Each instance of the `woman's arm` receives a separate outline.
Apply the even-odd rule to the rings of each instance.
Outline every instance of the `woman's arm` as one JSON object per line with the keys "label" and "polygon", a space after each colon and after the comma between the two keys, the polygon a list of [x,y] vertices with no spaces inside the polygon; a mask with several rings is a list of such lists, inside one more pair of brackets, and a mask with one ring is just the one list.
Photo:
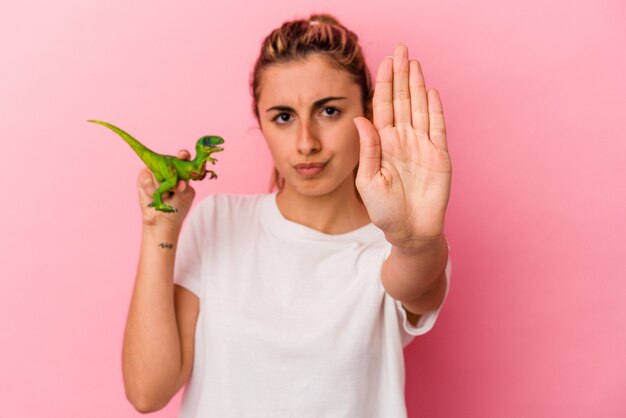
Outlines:
{"label": "woman's arm", "polygon": [[131,300],[125,331],[122,356],[122,366],[126,396],[138,411],[149,412],[163,408],[188,379],[192,369],[195,327],[199,308],[198,298],[190,292],[173,284],[174,263],[178,238],[182,223],[194,197],[193,189],[187,185],[183,192],[181,184],[172,200],[174,206],[180,208],[178,213],[161,213],[147,207],[154,187],[150,172],[146,168],[139,176],[139,192],[143,218],[141,249],[135,284]]}
{"label": "woman's arm", "polygon": [[[151,412],[163,408],[189,378],[193,364],[194,336],[199,305],[197,297],[190,292],[173,284],[173,269],[177,236],[158,231],[144,230],[139,264],[125,331],[123,350],[123,372],[126,396],[137,410],[143,412]],[[173,244],[173,248],[161,247],[162,243]]]}
{"label": "woman's arm", "polygon": [[382,282],[385,289],[394,299],[401,301],[409,314],[408,320],[415,325],[420,315],[437,309],[443,301],[446,289],[445,269],[448,257],[448,247],[445,238],[442,234],[440,237],[422,242],[412,248],[392,247],[391,253],[383,265],[382,270]]}
{"label": "woman's arm", "polygon": [[408,311],[418,315],[433,310],[440,305],[445,294],[445,270],[448,254],[447,244],[443,233],[445,215],[450,193],[452,167],[448,149],[442,104],[438,92],[433,89],[427,90],[419,61],[408,59],[408,48],[400,43],[394,51],[394,56],[384,58],[378,69],[373,104],[373,124],[365,118],[355,118],[361,144],[360,161],[356,184],[372,221],[384,231],[386,240],[393,245],[392,250],[382,269],[382,282],[388,293],[403,304]]}

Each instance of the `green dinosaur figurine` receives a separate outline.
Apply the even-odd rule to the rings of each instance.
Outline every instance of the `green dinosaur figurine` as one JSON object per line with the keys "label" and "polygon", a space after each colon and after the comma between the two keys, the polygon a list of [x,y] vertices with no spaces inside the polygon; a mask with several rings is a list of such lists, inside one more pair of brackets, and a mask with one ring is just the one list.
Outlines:
{"label": "green dinosaur figurine", "polygon": [[158,154],[150,150],[130,135],[119,128],[106,122],[94,120],[87,121],[102,125],[111,129],[121,136],[133,149],[152,172],[160,185],[153,194],[153,201],[148,206],[164,212],[177,212],[176,208],[163,203],[163,194],[174,189],[179,180],[203,180],[207,172],[210,173],[210,180],[218,177],[214,171],[206,170],[206,160],[214,164],[217,160],[209,156],[213,153],[224,151],[219,145],[225,142],[220,136],[203,136],[196,142],[196,157],[192,160],[182,160],[174,156]]}

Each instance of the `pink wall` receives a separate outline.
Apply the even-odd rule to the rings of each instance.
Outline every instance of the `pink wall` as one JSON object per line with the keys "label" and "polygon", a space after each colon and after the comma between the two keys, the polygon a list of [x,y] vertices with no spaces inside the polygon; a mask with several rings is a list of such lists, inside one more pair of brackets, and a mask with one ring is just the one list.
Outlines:
{"label": "pink wall", "polygon": [[[140,229],[134,182],[141,163],[113,133],[84,121],[92,117],[116,123],[163,153],[194,145],[196,137],[215,132],[227,138],[227,151],[220,156],[218,180],[195,184],[200,198],[214,192],[264,192],[271,163],[249,108],[248,77],[262,36],[281,21],[316,11],[330,11],[359,34],[372,67],[401,40],[422,63],[428,84],[440,90],[446,113],[454,169],[453,188],[446,228],[453,254],[453,288],[436,328],[407,348],[407,389],[410,417],[626,417],[626,279],[623,261],[626,205],[624,157],[626,152],[626,6],[623,1],[488,2],[389,0],[370,5],[355,1],[187,2],[174,6],[172,1],[65,1],[61,3],[28,0],[0,5],[0,162],[4,194],[0,219],[1,297],[0,417],[139,417],[125,399],[121,381],[120,354],[123,329],[137,261]],[[180,397],[153,417],[174,417]]]}

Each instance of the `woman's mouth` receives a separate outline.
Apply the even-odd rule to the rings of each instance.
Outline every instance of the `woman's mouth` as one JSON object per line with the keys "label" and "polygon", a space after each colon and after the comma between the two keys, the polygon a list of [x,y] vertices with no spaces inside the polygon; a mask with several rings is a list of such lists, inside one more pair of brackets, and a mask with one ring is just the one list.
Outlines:
{"label": "woman's mouth", "polygon": [[298,164],[294,166],[295,170],[303,177],[311,177],[316,175],[320,173],[325,167],[327,163],[301,163],[303,164]]}

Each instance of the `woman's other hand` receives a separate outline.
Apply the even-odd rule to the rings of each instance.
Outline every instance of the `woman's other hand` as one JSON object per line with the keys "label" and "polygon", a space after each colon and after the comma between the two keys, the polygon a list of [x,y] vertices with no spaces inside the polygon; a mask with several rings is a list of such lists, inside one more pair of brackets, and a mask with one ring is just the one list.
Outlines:
{"label": "woman's other hand", "polygon": [[[179,181],[174,191],[163,195],[163,201],[179,210],[177,212],[165,213],[148,206],[153,200],[153,194],[158,185],[153,173],[145,166],[140,172],[137,181],[138,194],[142,213],[143,226],[173,228],[180,229],[185,217],[189,211],[195,195],[195,190],[189,185],[187,181]],[[180,150],[177,155],[179,159],[190,160],[190,153],[186,150]]]}
{"label": "woman's other hand", "polygon": [[448,152],[443,111],[439,93],[433,89],[427,90],[419,61],[408,59],[408,48],[400,43],[395,49],[394,56],[384,58],[378,69],[373,102],[373,124],[363,116],[355,119],[361,142],[360,160],[356,183],[358,189],[372,221],[385,232],[386,239],[392,244],[401,247],[409,247],[422,241],[440,237],[443,233],[445,213],[450,193],[452,165]]}

